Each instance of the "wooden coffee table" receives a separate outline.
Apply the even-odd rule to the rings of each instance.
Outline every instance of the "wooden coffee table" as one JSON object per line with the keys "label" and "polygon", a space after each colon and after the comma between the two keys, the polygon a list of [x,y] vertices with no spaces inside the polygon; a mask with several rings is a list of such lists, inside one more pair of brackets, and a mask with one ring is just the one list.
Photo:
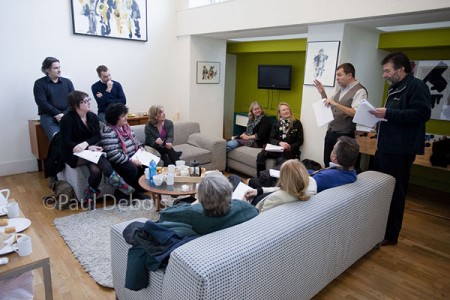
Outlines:
{"label": "wooden coffee table", "polygon": [[[139,182],[140,186],[151,193],[157,211],[159,211],[164,204],[161,201],[161,195],[180,196],[190,196],[194,197],[196,193],[196,182],[175,182],[174,185],[167,185],[164,181],[160,186],[150,185],[148,181],[145,177],[145,175],[140,177]],[[182,185],[188,185],[188,190],[182,190]]]}
{"label": "wooden coffee table", "polygon": [[[43,276],[45,293],[45,299],[53,299],[49,256],[42,242],[32,226],[21,232],[30,236],[32,240],[32,253],[28,256],[21,257],[15,252],[3,255],[9,258],[9,263],[5,265],[0,265],[0,280],[11,278],[35,269],[42,268],[43,272]],[[20,217],[23,217],[22,212]]]}

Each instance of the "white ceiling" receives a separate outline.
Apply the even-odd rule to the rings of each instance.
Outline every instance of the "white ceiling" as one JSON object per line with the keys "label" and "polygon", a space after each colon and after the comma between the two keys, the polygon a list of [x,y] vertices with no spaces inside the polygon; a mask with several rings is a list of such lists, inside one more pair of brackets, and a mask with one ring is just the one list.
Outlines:
{"label": "white ceiling", "polygon": [[[438,28],[446,28],[450,27],[450,7],[444,10],[423,12],[408,14],[400,14],[376,18],[364,19],[342,20],[342,22],[369,29],[388,32],[395,31],[416,30]],[[222,39],[236,41],[267,40],[297,38],[307,38],[308,25],[319,25],[317,24],[298,24],[300,25],[252,29],[223,32],[210,33],[202,35],[209,38]]]}

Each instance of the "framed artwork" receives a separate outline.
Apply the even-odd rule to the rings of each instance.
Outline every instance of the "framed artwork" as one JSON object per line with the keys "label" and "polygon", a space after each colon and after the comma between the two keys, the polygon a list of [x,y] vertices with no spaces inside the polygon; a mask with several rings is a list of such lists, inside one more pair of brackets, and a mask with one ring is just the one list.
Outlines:
{"label": "framed artwork", "polygon": [[71,0],[72,10],[73,30],[74,34],[86,35],[91,36],[122,39],[147,42],[147,0],[129,0],[125,1],[111,0]]}
{"label": "framed artwork", "polygon": [[418,61],[412,62],[412,67],[415,77],[421,79],[429,87],[431,95],[431,105],[432,109],[431,114],[431,119],[450,121],[450,72],[449,68],[450,64],[450,60],[425,60],[423,61]]}
{"label": "framed artwork", "polygon": [[335,87],[335,73],[337,65],[339,51],[340,41],[325,41],[323,42],[308,42],[307,49],[305,71],[305,76],[304,85],[313,85],[315,80],[319,80],[324,86]]}
{"label": "framed artwork", "polygon": [[218,62],[210,62],[198,61],[197,64],[197,70],[196,83],[199,84],[216,84],[220,83],[220,63]]}

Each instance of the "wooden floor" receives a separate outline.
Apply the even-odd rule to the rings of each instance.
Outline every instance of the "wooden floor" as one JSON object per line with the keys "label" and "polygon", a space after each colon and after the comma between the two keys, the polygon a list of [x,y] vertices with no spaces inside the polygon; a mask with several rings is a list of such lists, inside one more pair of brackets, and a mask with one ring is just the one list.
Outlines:
{"label": "wooden floor", "polygon": [[[450,299],[450,195],[411,186],[408,195],[403,228],[398,245],[383,247],[379,250],[372,250],[337,278],[318,294],[314,299]],[[12,197],[18,201],[23,212],[32,222],[33,226],[41,238],[50,256],[54,299],[115,299],[114,290],[98,286],[82,268],[62,239],[53,225],[53,219],[78,212],[67,210],[63,211],[51,210],[43,207],[41,198],[51,192],[47,187],[47,182],[42,173],[36,172],[10,176],[0,177],[0,188],[10,188]],[[44,299],[42,276],[41,271],[35,271],[35,299]]]}

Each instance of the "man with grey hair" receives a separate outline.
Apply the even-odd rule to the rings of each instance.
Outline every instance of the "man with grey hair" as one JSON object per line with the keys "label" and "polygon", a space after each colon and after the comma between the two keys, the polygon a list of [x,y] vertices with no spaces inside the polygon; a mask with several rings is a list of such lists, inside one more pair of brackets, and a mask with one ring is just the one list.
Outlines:
{"label": "man with grey hair", "polygon": [[45,75],[45,76],[35,81],[33,90],[35,101],[38,107],[38,113],[40,116],[40,124],[48,138],[50,142],[53,137],[59,130],[59,123],[62,117],[68,111],[67,95],[74,90],[73,83],[68,79],[61,76],[61,70],[59,60],[53,57],[46,57],[42,64],[41,70]]}
{"label": "man with grey hair", "polygon": [[253,206],[245,201],[239,200],[232,200],[232,186],[227,178],[219,172],[213,172],[206,175],[202,182],[199,184],[197,197],[200,204],[181,204],[166,208],[160,212],[160,218],[159,222],[169,221],[183,223],[191,225],[194,231],[201,235],[207,234],[216,231],[242,223],[258,215],[258,210]]}

